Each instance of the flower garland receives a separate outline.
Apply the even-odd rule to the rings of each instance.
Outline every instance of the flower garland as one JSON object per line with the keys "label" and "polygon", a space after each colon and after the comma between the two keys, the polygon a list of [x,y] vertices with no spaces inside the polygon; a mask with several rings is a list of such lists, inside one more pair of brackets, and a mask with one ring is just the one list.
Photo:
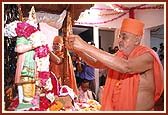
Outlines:
{"label": "flower garland", "polygon": [[[26,22],[16,21],[11,23],[7,26],[9,27],[16,28],[14,29],[10,29],[14,32],[4,31],[6,32],[8,32],[4,34],[13,37],[12,35],[20,37],[24,37],[32,42],[32,45],[37,48],[34,49],[35,52],[34,57],[36,67],[35,67],[37,72],[36,73],[35,80],[36,78],[36,93],[31,103],[34,107],[27,109],[23,110],[26,111],[58,111],[62,109],[66,109],[67,108],[63,107],[63,103],[60,101],[59,100],[55,101],[57,95],[58,96],[64,96],[71,95],[69,96],[73,99],[72,100],[75,98],[75,94],[72,89],[67,86],[60,86],[59,81],[58,83],[57,77],[51,72],[50,74],[49,67],[49,50],[48,45],[46,42],[46,38],[44,34],[33,25],[32,25],[28,22]],[[14,103],[16,104],[15,106],[19,104],[20,103]],[[5,28],[8,30],[9,30],[7,27]],[[13,26],[10,25],[12,24]]]}
{"label": "flower garland", "polygon": [[123,10],[128,10],[129,12],[129,16],[130,18],[134,18],[134,10],[138,10],[147,9],[160,9],[164,6],[162,5],[158,5],[150,7],[142,7],[146,5],[147,4],[143,4],[133,7],[126,7],[122,5],[116,4],[114,5],[116,6]]}
{"label": "flower garland", "polygon": [[90,9],[99,10],[103,10],[110,11],[114,11],[114,9],[110,8],[98,8],[94,7]]}
{"label": "flower garland", "polygon": [[145,6],[148,4],[144,4],[133,7],[126,7],[123,5],[115,4],[115,6],[116,6],[123,10],[137,9],[141,10],[142,9],[163,9],[164,7],[164,5],[158,4],[160,5],[150,6]]}
{"label": "flower garland", "polygon": [[[52,87],[58,87],[56,90],[59,90],[59,87],[60,87],[57,79],[55,78],[51,78],[51,76],[49,70],[49,63],[50,65],[49,58],[49,51],[48,44],[45,42],[47,41],[46,37],[41,31],[37,29],[37,24],[32,21],[29,20],[25,22],[17,21],[12,22],[6,25],[4,29],[4,35],[10,38],[18,36],[19,37],[24,37],[29,40],[31,41],[33,47],[35,47],[34,51],[35,51],[34,59],[35,61],[36,74],[35,77],[36,81],[36,85],[35,87],[36,93],[33,100],[32,101],[32,105],[37,106],[39,106],[39,108],[34,108],[36,109],[30,108],[30,112],[32,110],[46,110],[53,104],[54,104],[55,97],[54,96],[59,94],[54,92],[57,92],[52,90],[55,89]],[[56,80],[55,81],[54,83],[52,79]]]}
{"label": "flower garland", "polygon": [[101,13],[97,15],[99,16],[104,16],[117,15],[123,13],[121,12],[116,12],[112,13]]}
{"label": "flower garland", "polygon": [[117,4],[113,4],[123,10],[124,10],[137,9],[143,7],[141,6],[145,6],[147,4],[143,4],[132,7],[126,7],[123,5]]}
{"label": "flower garland", "polygon": [[155,5],[157,6],[145,7],[143,7],[137,8],[141,10],[148,9],[164,9],[164,5]]}
{"label": "flower garland", "polygon": [[[134,12],[135,8],[137,10],[154,9],[163,9],[164,7],[165,6],[161,4],[153,6],[145,6],[148,4],[143,4],[132,7],[126,7],[123,5],[117,4],[113,4],[121,10],[123,10],[123,12],[118,12],[110,13],[104,14],[106,13],[96,14],[99,16],[105,16],[116,15],[121,14],[121,15],[117,17],[110,20],[108,20],[100,22],[92,22],[94,23],[90,22],[91,23],[87,22],[83,22],[79,20],[74,23],[78,24],[83,24],[90,25],[103,24],[111,22],[123,16],[127,13],[129,13],[129,17],[132,18],[134,18]],[[94,7],[90,9],[99,10],[114,11],[115,11],[114,9],[110,8],[98,8]],[[85,16],[83,13],[81,17],[81,14],[79,19],[84,17]]]}
{"label": "flower garland", "polygon": [[[42,98],[41,97],[39,101],[39,96],[43,93],[44,93],[43,89],[47,90],[51,90],[52,87],[47,87],[46,85],[46,81],[49,80],[50,75],[49,68],[49,51],[48,44],[45,42],[46,38],[44,34],[35,27],[26,22],[19,22],[18,24],[17,22],[16,33],[18,37],[24,36],[27,39],[31,41],[32,41],[33,47],[37,47],[35,49],[35,53],[34,58],[36,67],[35,67],[37,70],[37,75],[39,76],[35,76],[36,78],[36,94],[32,102],[32,105],[36,105],[40,104],[40,107],[47,109],[44,107],[48,104],[46,103],[45,102],[45,106],[41,106],[43,105],[37,101],[44,102],[44,100],[41,101]],[[48,85],[50,86],[52,85],[50,81]],[[46,96],[46,98],[48,94],[47,92]],[[40,86],[41,84],[42,86],[42,87]],[[42,91],[39,90],[42,89]],[[49,97],[48,99],[50,99]],[[53,100],[52,101],[53,103]]]}
{"label": "flower garland", "polygon": [[[163,9],[164,7],[164,5],[158,4],[160,5],[150,6],[145,6],[148,4],[144,4],[133,7],[125,7],[124,5],[114,4],[116,6],[123,10],[128,10],[132,8],[139,9]],[[92,8],[90,9],[99,10],[103,10],[110,11],[114,11],[114,9],[110,8],[98,8],[94,7],[96,8]]]}
{"label": "flower garland", "polygon": [[76,21],[75,24],[89,24],[93,25],[100,24],[108,23],[118,19],[119,18],[127,14],[126,12],[124,13],[123,13],[120,15],[112,19],[100,22],[95,22],[91,23],[87,22],[80,22]]}

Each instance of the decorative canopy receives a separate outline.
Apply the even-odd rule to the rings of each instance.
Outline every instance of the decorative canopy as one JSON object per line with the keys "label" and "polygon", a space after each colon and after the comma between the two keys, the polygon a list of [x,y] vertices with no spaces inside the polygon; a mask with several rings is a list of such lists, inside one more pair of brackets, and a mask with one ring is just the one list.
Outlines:
{"label": "decorative canopy", "polygon": [[25,17],[29,16],[28,15],[28,13],[33,5],[35,7],[35,11],[38,12],[44,12],[53,14],[57,14],[57,15],[62,13],[65,10],[67,10],[71,12],[72,21],[73,20],[77,20],[79,17],[80,13],[87,9],[88,9],[94,5],[92,4],[21,4],[23,15]]}

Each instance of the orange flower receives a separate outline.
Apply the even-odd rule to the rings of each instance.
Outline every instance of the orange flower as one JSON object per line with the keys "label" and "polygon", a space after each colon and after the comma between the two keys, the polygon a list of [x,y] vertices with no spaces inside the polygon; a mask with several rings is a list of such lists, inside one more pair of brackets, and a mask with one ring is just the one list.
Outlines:
{"label": "orange flower", "polygon": [[63,104],[59,101],[57,101],[51,105],[49,109],[51,111],[58,111],[62,109],[63,108]]}

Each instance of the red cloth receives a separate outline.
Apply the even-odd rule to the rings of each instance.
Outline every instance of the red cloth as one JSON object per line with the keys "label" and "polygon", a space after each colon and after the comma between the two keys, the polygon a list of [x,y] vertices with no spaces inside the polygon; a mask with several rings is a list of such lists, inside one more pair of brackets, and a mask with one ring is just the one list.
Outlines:
{"label": "red cloth", "polygon": [[[72,88],[76,95],[78,94],[78,90],[76,82],[76,80],[73,68],[72,60],[70,55],[69,54],[68,52],[67,56],[68,54],[68,67],[69,75],[70,79],[69,77],[70,81],[70,86],[68,87]],[[63,76],[63,64],[60,64],[58,65],[53,62],[50,62],[50,71],[51,71],[55,74],[58,79],[59,79],[59,77]],[[62,56],[63,58],[63,54],[61,55],[56,55],[60,57]]]}
{"label": "red cloth", "polygon": [[59,95],[60,87],[60,85],[58,81],[56,76],[55,75],[51,73],[50,75],[53,87],[54,96],[55,95]]}
{"label": "red cloth", "polygon": [[[107,110],[105,111],[112,110],[118,110],[122,111],[124,110],[128,110],[130,111],[135,110],[136,104],[137,93],[138,89],[138,85],[140,78],[140,74],[123,74],[111,69],[109,69],[106,82],[104,89],[103,97],[102,102],[102,106],[101,110]],[[148,48],[143,46],[138,46],[140,47],[135,48],[128,58],[130,58],[141,55],[148,52],[149,53],[154,57],[154,63],[153,61],[154,70],[154,74],[153,72],[154,77],[155,87],[155,95],[154,100],[157,101],[161,95],[163,91],[164,86],[163,83],[163,68],[160,62],[158,57],[154,51]],[[117,78],[120,74],[123,79],[124,79],[118,87],[116,87]],[[121,52],[117,52],[117,56],[124,58],[123,54]]]}

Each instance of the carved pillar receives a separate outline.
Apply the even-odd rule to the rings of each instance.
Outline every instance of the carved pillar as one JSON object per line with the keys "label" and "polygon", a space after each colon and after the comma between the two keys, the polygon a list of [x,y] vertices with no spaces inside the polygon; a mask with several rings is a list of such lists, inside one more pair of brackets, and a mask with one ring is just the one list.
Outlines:
{"label": "carved pillar", "polygon": [[[68,70],[69,63],[68,65],[69,59],[68,61],[69,58],[67,54],[68,52],[68,51],[64,46],[64,53],[63,68],[63,78],[61,78],[62,80],[62,84],[65,85],[66,85],[70,86],[70,82],[69,69]],[[63,32],[63,42],[65,46],[66,37],[71,34],[72,34],[72,22],[69,10],[67,13],[67,15],[63,23],[62,34]]]}

